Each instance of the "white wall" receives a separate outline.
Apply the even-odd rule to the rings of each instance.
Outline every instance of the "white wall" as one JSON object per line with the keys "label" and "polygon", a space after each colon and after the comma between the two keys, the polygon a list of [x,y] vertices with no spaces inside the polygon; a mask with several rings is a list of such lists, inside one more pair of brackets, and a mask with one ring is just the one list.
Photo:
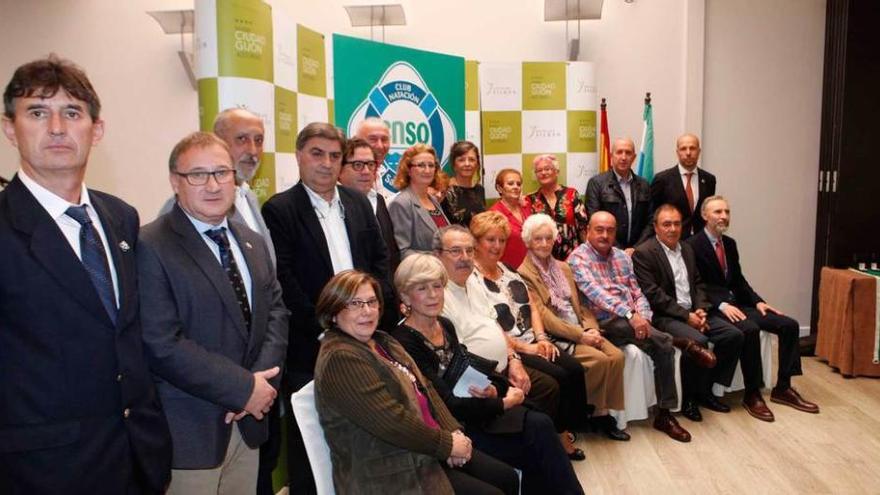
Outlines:
{"label": "white wall", "polygon": [[[611,135],[640,138],[644,92],[652,91],[655,123],[655,162],[658,170],[674,163],[674,137],[686,131],[703,132],[706,167],[719,175],[720,190],[728,193],[735,204],[734,233],[740,240],[750,276],[762,293],[804,322],[808,321],[815,206],[814,180],[818,159],[818,131],[824,11],[823,0],[661,0],[605,0],[602,20],[581,22],[581,60],[596,61],[598,93],[608,99]],[[138,208],[144,221],[151,220],[170,191],[165,170],[168,152],[179,138],[198,127],[196,92],[191,89],[177,57],[179,37],[164,34],[145,11],[192,8],[192,0],[0,0],[0,84],[5,85],[17,65],[54,51],[84,66],[102,98],[108,135],[91,156],[87,184],[117,194]],[[543,21],[543,0],[400,0],[406,10],[407,26],[386,28],[384,41],[486,61],[546,61],[566,59],[565,23]],[[272,4],[315,30],[370,38],[370,28],[352,28],[342,6],[359,0],[272,0]],[[773,198],[764,182],[747,180],[759,170],[786,192],[782,200],[755,201],[750,191],[761,191],[761,198]],[[17,168],[17,154],[11,146],[0,143],[0,175],[10,177]],[[788,255],[777,252],[783,238],[795,240]],[[754,223],[765,236],[750,235],[745,226]],[[767,114],[761,119],[751,107],[761,102]],[[577,33],[576,23],[569,23],[570,35]],[[763,246],[775,247],[771,257]]]}
{"label": "white wall", "polygon": [[825,10],[825,0],[737,0],[707,0],[706,11],[705,88],[703,158],[706,168],[718,176],[718,193],[726,195],[732,203],[731,234],[737,239],[747,276],[756,290],[772,304],[799,320],[802,326],[809,325],[811,303],[820,133]]}

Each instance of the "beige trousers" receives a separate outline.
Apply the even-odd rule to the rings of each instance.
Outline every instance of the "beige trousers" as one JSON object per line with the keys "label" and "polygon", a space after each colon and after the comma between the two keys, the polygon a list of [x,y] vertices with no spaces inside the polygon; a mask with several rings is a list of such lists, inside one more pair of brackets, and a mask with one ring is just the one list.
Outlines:
{"label": "beige trousers", "polygon": [[259,449],[251,449],[243,441],[238,426],[234,425],[232,429],[232,433],[225,457],[221,465],[213,469],[189,470],[173,469],[171,482],[166,495],[238,495],[255,493],[256,489],[259,459]]}

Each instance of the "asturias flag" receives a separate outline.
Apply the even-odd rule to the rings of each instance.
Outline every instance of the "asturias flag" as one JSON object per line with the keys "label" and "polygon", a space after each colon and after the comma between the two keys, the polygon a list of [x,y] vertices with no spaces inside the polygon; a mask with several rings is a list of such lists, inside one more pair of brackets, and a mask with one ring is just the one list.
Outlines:
{"label": "asturias flag", "polygon": [[608,171],[610,167],[610,142],[606,106],[605,98],[602,98],[601,105],[600,143],[599,158],[599,174]]}
{"label": "asturias flag", "polygon": [[650,92],[645,99],[645,105],[643,115],[644,124],[641,145],[637,170],[638,175],[646,179],[649,183],[652,182],[654,173],[654,159],[653,154],[654,142],[653,117]]}

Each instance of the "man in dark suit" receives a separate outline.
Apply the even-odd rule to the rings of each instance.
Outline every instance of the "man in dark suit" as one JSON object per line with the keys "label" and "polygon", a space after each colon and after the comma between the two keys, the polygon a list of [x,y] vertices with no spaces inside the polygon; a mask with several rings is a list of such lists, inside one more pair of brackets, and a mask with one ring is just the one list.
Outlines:
{"label": "man in dark suit", "polygon": [[[804,399],[791,385],[791,377],[802,374],[801,360],[798,346],[799,330],[798,322],[766,303],[752,288],[743,275],[735,239],[723,234],[729,229],[730,211],[728,202],[721,196],[710,196],[703,202],[702,216],[706,224],[705,229],[688,240],[696,255],[697,266],[706,285],[708,297],[712,305],[724,314],[726,318],[743,331],[748,339],[758,340],[759,330],[766,330],[779,336],[778,353],[779,362],[777,383],[771,392],[771,401],[789,406],[805,412],[819,413],[819,406]],[[742,358],[746,388],[759,388],[763,385],[760,355],[754,352],[747,354],[744,350]],[[757,373],[745,374],[748,362],[750,368],[757,368]]]}
{"label": "man in dark suit", "polygon": [[673,205],[662,205],[655,212],[654,229],[657,236],[640,245],[633,254],[634,269],[640,285],[653,310],[653,323],[659,329],[679,339],[683,338],[692,340],[702,347],[706,347],[709,342],[713,343],[716,362],[711,370],[701,369],[701,355],[688,353],[682,364],[682,414],[693,421],[702,421],[699,405],[717,412],[727,413],[731,409],[712,394],[711,387],[714,382],[730,386],[743,344],[743,333],[720,316],[711,312],[690,246],[680,242],[681,232],[681,215]]}
{"label": "man in dark suit", "polygon": [[613,142],[611,150],[611,161],[612,169],[591,178],[588,183],[586,191],[586,205],[588,214],[591,215],[597,211],[608,211],[616,217],[617,225],[616,246],[631,255],[635,246],[651,236],[653,232],[650,219],[651,199],[649,182],[633,173],[631,166],[636,156],[633,141],[628,138],[618,138]]}
{"label": "man in dark suit", "polygon": [[655,209],[664,204],[670,204],[676,207],[682,214],[682,239],[686,239],[703,229],[704,222],[700,214],[702,202],[706,198],[715,194],[716,184],[716,179],[714,175],[697,166],[701,151],[699,138],[692,134],[684,134],[676,140],[676,152],[678,156],[678,164],[655,175],[651,186],[652,208]]}
{"label": "man in dark suit", "polygon": [[136,210],[117,198],[85,187],[83,181],[90,150],[103,136],[99,99],[85,73],[69,62],[52,56],[19,67],[4,92],[3,134],[19,150],[20,170],[0,196],[0,394],[0,485],[3,494],[69,493],[75,494],[163,493],[170,477],[171,440],[143,354],[141,328],[138,316],[138,286],[135,255],[139,222]]}
{"label": "man in dark suit", "polygon": [[[288,375],[291,392],[298,390],[312,379],[320,343],[317,338],[323,330],[315,318],[315,306],[320,291],[334,274],[352,268],[370,273],[381,282],[386,300],[392,300],[388,269],[388,255],[375,215],[367,198],[359,192],[337,184],[340,172],[345,140],[340,131],[327,123],[311,123],[302,129],[296,140],[296,155],[301,181],[288,190],[275,195],[263,205],[263,215],[271,233],[276,249],[278,279],[282,285],[285,302],[292,312],[288,361]],[[301,437],[291,413],[288,431],[288,461],[292,493],[313,493],[315,489]]]}
{"label": "man in dark suit", "polygon": [[173,438],[173,474],[168,494],[213,493],[224,494],[253,493],[257,483],[259,447],[268,438],[268,422],[263,420],[277,395],[286,351],[289,314],[282,301],[280,286],[275,277],[267,246],[258,234],[226,217],[234,200],[234,170],[228,146],[214,134],[197,132],[186,137],[174,147],[169,160],[170,180],[178,201],[173,210],[142,228],[138,261],[142,321],[147,354]]}

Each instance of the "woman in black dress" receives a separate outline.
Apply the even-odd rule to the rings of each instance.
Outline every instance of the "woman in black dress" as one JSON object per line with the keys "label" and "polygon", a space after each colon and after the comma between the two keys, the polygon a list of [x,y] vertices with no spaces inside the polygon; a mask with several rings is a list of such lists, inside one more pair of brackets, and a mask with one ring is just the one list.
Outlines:
{"label": "woman in black dress", "polygon": [[449,180],[449,185],[441,204],[446,215],[451,222],[467,227],[473,215],[485,211],[485,191],[483,185],[474,183],[481,166],[479,152],[475,144],[469,141],[460,141],[453,144],[450,150],[450,161],[455,175]]}

